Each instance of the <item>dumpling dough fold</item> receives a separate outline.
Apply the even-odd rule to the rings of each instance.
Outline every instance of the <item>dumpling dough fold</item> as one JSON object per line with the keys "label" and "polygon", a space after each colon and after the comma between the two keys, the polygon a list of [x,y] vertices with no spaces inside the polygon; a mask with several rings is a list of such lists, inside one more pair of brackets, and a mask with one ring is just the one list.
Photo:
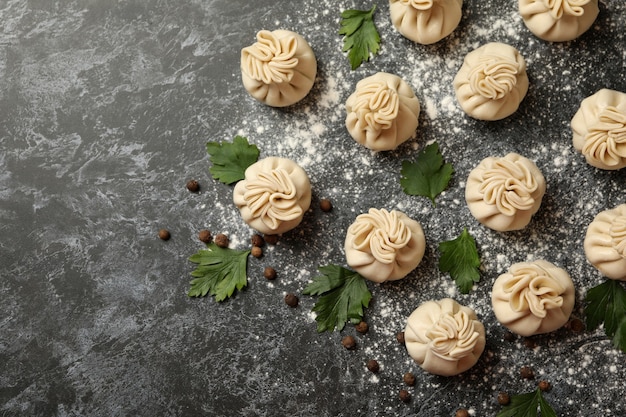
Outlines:
{"label": "dumpling dough fold", "polygon": [[584,243],[584,248],[586,256],[590,263],[608,278],[615,280],[626,281],[626,204],[622,204],[612,209],[606,210],[598,214],[588,226]]}
{"label": "dumpling dough fold", "polygon": [[390,0],[390,14],[391,20],[395,28],[405,37],[417,43],[424,44],[432,44],[437,42],[452,33],[459,23],[462,16],[462,0]]}
{"label": "dumpling dough fold", "polygon": [[590,28],[596,19],[599,13],[598,0],[518,0],[519,11],[527,28],[536,36],[547,41],[557,42],[570,41],[580,36]]}

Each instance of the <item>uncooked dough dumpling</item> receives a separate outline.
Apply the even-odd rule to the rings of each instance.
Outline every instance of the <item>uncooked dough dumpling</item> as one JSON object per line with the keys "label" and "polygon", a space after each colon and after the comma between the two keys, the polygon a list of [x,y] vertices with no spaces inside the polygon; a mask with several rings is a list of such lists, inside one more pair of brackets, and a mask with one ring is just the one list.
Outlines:
{"label": "uncooked dough dumpling", "polygon": [[615,280],[626,281],[626,204],[622,204],[612,209],[606,210],[598,214],[587,228],[586,236],[584,242],[584,247],[586,256],[590,263],[608,278]]}
{"label": "uncooked dough dumpling", "polygon": [[424,44],[432,44],[451,34],[458,25],[462,16],[462,8],[463,0],[390,0],[390,14],[391,20],[394,26],[403,36],[417,43]]}
{"label": "uncooked dough dumpling", "polygon": [[425,238],[423,230],[420,224],[400,211],[371,208],[367,213],[359,215],[347,231],[345,242],[346,257],[348,265],[364,277],[378,283],[395,280],[403,278],[416,268],[421,261],[425,251]]}
{"label": "uncooked dough dumpling", "polygon": [[626,167],[626,94],[618,91],[607,89],[602,89],[582,101],[579,109],[574,116],[571,122],[573,134],[573,147],[585,156],[587,163],[598,168],[608,170],[616,170]]}
{"label": "uncooked dough dumpling", "polygon": [[572,40],[580,36],[590,28],[596,19],[599,13],[598,0],[519,0],[519,11],[525,24],[534,35],[546,41],[559,42]]}
{"label": "uncooked dough dumpling", "polygon": [[370,149],[377,151],[393,150],[414,135],[418,126],[418,118],[420,110],[420,104],[411,87],[397,75],[381,72],[358,81],[355,90],[346,101],[346,126],[351,136],[359,143]]}
{"label": "uncooked dough dumpling", "polygon": [[454,300],[447,298],[437,301],[428,301],[419,306],[408,318],[404,334],[406,347],[409,354],[424,370],[432,374],[444,376],[453,376],[466,371],[476,364],[484,350],[486,342],[484,325],[477,319],[476,313],[471,308],[461,305]]}
{"label": "uncooked dough dumpling", "polygon": [[531,218],[539,209],[546,189],[545,178],[537,166],[530,160],[516,153],[510,153],[501,158],[489,157],[481,161],[479,165],[470,172],[465,189],[465,196],[470,212],[479,222],[496,231],[509,231],[522,229],[530,222]]}
{"label": "uncooked dough dumpling", "polygon": [[529,84],[525,61],[518,50],[508,44],[493,42],[484,45],[466,55],[464,62],[454,79],[453,83],[458,101],[464,111],[470,116],[476,119],[493,121],[508,117],[516,111],[527,92]]}
{"label": "uncooked dough dumpling", "polygon": [[311,187],[309,178],[304,170],[292,160],[284,158],[270,157],[261,160],[247,168],[245,172],[245,178],[237,183],[233,192],[233,199],[245,222],[258,231],[265,234],[280,234],[288,231],[299,225],[305,213],[309,209],[311,200]]}
{"label": "uncooked dough dumpling", "polygon": [[310,91],[314,83],[317,71],[317,62],[313,51],[304,38],[298,34],[287,30],[278,30],[272,31],[262,30],[257,33],[257,42],[250,46],[243,48],[241,52],[241,63],[242,81],[247,91],[256,99],[270,106],[277,107],[283,107],[291,105],[303,99]]}
{"label": "uncooked dough dumpling", "polygon": [[506,273],[499,276],[494,283],[492,290],[492,306],[498,321],[514,333],[525,336],[547,333],[556,330],[564,325],[568,320],[573,309],[575,298],[574,284],[566,271],[544,260],[540,260],[533,262],[523,262],[512,265]]}

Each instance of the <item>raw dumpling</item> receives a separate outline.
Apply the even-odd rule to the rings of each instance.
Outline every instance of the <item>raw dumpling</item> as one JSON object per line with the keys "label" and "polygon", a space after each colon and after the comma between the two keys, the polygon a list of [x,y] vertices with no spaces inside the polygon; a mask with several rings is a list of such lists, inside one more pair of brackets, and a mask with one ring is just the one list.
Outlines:
{"label": "raw dumpling", "polygon": [[540,260],[533,262],[517,263],[511,266],[508,272],[499,276],[494,283],[492,291],[492,304],[494,312],[498,321],[513,332],[523,336],[529,336],[551,332],[563,326],[568,320],[573,309],[575,298],[574,285],[568,273],[564,270],[544,260]]}
{"label": "raw dumpling", "polygon": [[241,52],[241,63],[242,81],[247,91],[256,99],[270,106],[277,107],[289,106],[303,99],[310,91],[314,83],[317,71],[317,62],[313,51],[304,38],[298,34],[287,30],[278,30],[272,31],[262,30],[257,33],[257,42],[250,46],[243,48]]}
{"label": "raw dumpling", "polygon": [[397,280],[403,278],[413,270],[420,263],[425,251],[425,237],[421,225],[402,212],[394,210],[390,212],[384,209],[377,209],[371,208],[368,213],[359,215],[353,224],[348,229],[345,241],[345,250],[348,265],[354,269],[365,278],[378,283],[390,280]]}
{"label": "raw dumpling", "polygon": [[607,89],[602,89],[593,95],[583,100],[579,109],[574,116],[571,122],[573,134],[573,146],[585,156],[587,163],[598,168],[608,170],[616,170],[626,167],[626,94],[621,92]]}
{"label": "raw dumpling", "polygon": [[573,40],[588,30],[595,20],[599,13],[598,0],[519,0],[519,10],[525,24],[532,33],[543,40],[557,42]]}
{"label": "raw dumpling", "polygon": [[484,325],[477,319],[476,313],[470,308],[463,306],[454,300],[447,298],[439,301],[427,301],[412,312],[408,319],[404,333],[406,347],[409,354],[424,370],[432,374],[444,376],[452,376],[464,372],[476,364],[485,347],[486,342]]}
{"label": "raw dumpling", "polygon": [[453,83],[458,101],[465,112],[472,117],[481,120],[499,120],[509,116],[516,111],[527,92],[529,84],[525,60],[515,48],[503,43],[489,43],[482,46],[466,55],[464,62],[454,79]]}
{"label": "raw dumpling", "polygon": [[626,281],[626,204],[622,204],[612,209],[603,211],[597,215],[587,229],[584,245],[585,253],[589,262],[608,278],[622,281]]}
{"label": "raw dumpling", "polygon": [[270,157],[261,160],[247,168],[245,172],[245,179],[238,182],[234,188],[233,199],[243,218],[251,227],[265,234],[278,234],[286,232],[299,225],[305,213],[309,209],[311,200],[311,187],[309,179],[305,171],[293,161],[286,158]]}
{"label": "raw dumpling", "polygon": [[511,153],[501,158],[489,157],[482,160],[480,164],[470,172],[465,189],[465,196],[470,212],[479,222],[496,231],[508,231],[522,229],[530,222],[531,218],[539,209],[546,187],[545,179],[538,167],[530,160],[516,153]]}
{"label": "raw dumpling", "polygon": [[461,19],[463,0],[390,0],[390,14],[391,20],[394,26],[403,36],[415,42],[422,44],[431,44],[437,42],[450,34],[458,25]]}
{"label": "raw dumpling", "polygon": [[411,87],[397,75],[380,72],[358,82],[354,93],[350,95],[346,102],[346,126],[351,136],[359,143],[370,149],[377,151],[392,150],[413,136],[418,126],[418,118],[420,110],[420,104]]}

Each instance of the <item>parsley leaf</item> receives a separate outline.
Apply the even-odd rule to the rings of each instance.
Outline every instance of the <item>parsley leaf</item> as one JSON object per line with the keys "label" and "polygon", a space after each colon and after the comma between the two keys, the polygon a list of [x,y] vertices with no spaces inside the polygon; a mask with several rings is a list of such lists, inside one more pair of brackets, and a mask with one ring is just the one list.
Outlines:
{"label": "parsley leaf", "polygon": [[213,178],[225,184],[232,184],[244,178],[245,170],[251,165],[257,161],[260,153],[256,145],[250,145],[245,137],[236,135],[232,143],[207,142],[206,147],[207,152],[213,165],[209,170]]}
{"label": "parsley leaf", "polygon": [[611,338],[614,346],[626,353],[626,291],[618,281],[610,280],[588,290],[586,297],[587,304],[584,309],[587,328],[593,331],[603,322],[606,335]]}
{"label": "parsley leaf", "polygon": [[504,407],[495,417],[538,417],[537,409],[539,408],[542,417],[557,417],[556,413],[549,404],[543,397],[541,389],[537,389],[536,391],[518,395],[512,396],[510,404]]}
{"label": "parsley leaf", "polygon": [[355,324],[361,321],[363,314],[363,307],[367,308],[372,295],[367,287],[365,278],[353,271],[336,265],[329,265],[318,268],[322,275],[317,277],[304,289],[303,294],[310,295],[321,295],[312,310],[317,313],[316,321],[318,322],[317,328],[318,332],[337,330],[341,331],[348,320]]}
{"label": "parsley leaf", "polygon": [[201,250],[188,259],[199,266],[190,274],[195,278],[190,282],[191,286],[188,292],[188,296],[193,297],[203,297],[209,294],[215,297],[216,301],[220,302],[232,296],[235,290],[240,290],[247,285],[247,258],[250,251],[239,251],[226,248],[220,248],[214,243],[207,245],[207,250]]}
{"label": "parsley leaf", "polygon": [[379,51],[380,37],[373,20],[373,15],[376,7],[375,5],[369,10],[346,10],[341,13],[341,27],[338,34],[344,35],[344,41],[343,52],[348,52],[348,57],[353,71],[361,65],[363,61],[369,61],[370,53],[375,54]]}
{"label": "parsley leaf", "polygon": [[431,199],[434,206],[435,204],[435,197],[441,193],[447,186],[454,171],[452,165],[444,162],[437,143],[426,146],[418,156],[416,162],[403,161],[401,171],[401,177],[400,182],[403,189],[406,194],[423,196]]}
{"label": "parsley leaf", "polygon": [[439,250],[441,254],[439,261],[439,270],[442,272],[448,272],[455,281],[461,293],[466,294],[470,292],[474,283],[480,281],[480,272],[479,274],[480,261],[475,240],[465,228],[459,237],[453,240],[442,242],[439,245]]}

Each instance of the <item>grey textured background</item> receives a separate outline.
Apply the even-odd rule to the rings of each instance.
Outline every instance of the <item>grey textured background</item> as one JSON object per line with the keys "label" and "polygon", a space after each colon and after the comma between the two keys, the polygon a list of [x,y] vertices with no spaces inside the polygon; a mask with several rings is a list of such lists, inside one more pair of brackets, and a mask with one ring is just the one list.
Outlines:
{"label": "grey textured background", "polygon": [[[545,396],[560,416],[618,416],[626,414],[623,382],[626,378],[626,354],[613,349],[602,331],[577,333],[566,329],[532,339],[507,341],[490,308],[489,294],[492,281],[513,262],[542,258],[569,270],[578,290],[574,315],[581,318],[585,291],[604,280],[585,260],[582,245],[585,228],[597,212],[625,202],[626,170],[605,173],[588,166],[572,147],[569,122],[583,98],[605,87],[626,92],[626,5],[620,0],[600,0],[600,17],[590,31],[574,42],[552,44],[536,39],[523,25],[514,0],[466,0],[461,25],[451,36],[433,46],[418,46],[400,36],[390,25],[386,1],[346,1],[136,0],[0,0],[0,416],[315,416],[394,415],[451,416],[461,406],[476,416],[494,415],[500,409],[495,399],[499,390],[519,393],[533,390],[538,379],[548,379],[555,388]],[[250,258],[248,288],[220,305],[211,298],[190,299],[186,294],[193,265],[186,258],[203,247],[196,237],[201,228],[229,234],[234,249],[248,248],[250,233],[231,201],[232,188],[210,178],[206,140],[228,141],[240,133],[259,146],[262,157],[274,155],[292,158],[308,170],[315,199],[301,226],[286,235],[260,259]],[[315,298],[301,295],[299,308],[289,309],[282,300],[287,291],[300,294],[322,264],[346,265],[342,248],[345,231],[354,218],[371,207],[400,209],[423,224],[428,244],[423,263],[402,282],[370,287],[375,300],[365,314],[371,332],[359,336],[350,324],[341,332],[318,334],[311,311]],[[395,339],[410,312],[425,300],[450,296],[475,309],[487,328],[487,348],[478,364],[460,377],[444,378],[423,374]],[[465,177],[482,158],[513,151],[533,159],[547,178],[548,190],[541,209],[523,232],[498,233],[482,227],[470,215],[463,198]],[[252,43],[258,29],[292,29],[307,38],[318,58],[318,80],[306,100],[285,110],[265,107],[246,95],[239,77],[239,49]],[[352,141],[343,125],[343,104],[358,80],[379,70],[399,74],[414,88],[423,106],[417,136],[394,152],[374,154]],[[527,59],[531,90],[516,114],[500,122],[484,123],[465,117],[455,100],[451,82],[466,53],[488,41],[502,41],[517,47]],[[398,182],[401,163],[434,139],[456,173],[434,208],[427,199],[404,195]],[[344,8],[367,8],[377,3],[376,22],[382,38],[381,53],[352,73],[341,49],[338,15]],[[482,280],[469,295],[460,295],[448,276],[437,271],[438,243],[456,237],[466,226],[478,241],[483,267]],[[409,404],[397,400],[404,372],[413,371],[418,379]],[[359,347],[350,353],[339,345],[344,334],[355,334]],[[537,375],[536,381],[521,380],[518,368],[532,365]],[[270,284],[261,275],[266,264],[275,267],[279,277]],[[202,192],[193,195],[184,188],[190,177],[199,180]],[[375,376],[364,367],[370,357],[379,360],[382,370]],[[335,205],[331,214],[319,211],[319,198],[330,198]],[[173,234],[170,242],[159,241],[157,231],[165,226]]]}

